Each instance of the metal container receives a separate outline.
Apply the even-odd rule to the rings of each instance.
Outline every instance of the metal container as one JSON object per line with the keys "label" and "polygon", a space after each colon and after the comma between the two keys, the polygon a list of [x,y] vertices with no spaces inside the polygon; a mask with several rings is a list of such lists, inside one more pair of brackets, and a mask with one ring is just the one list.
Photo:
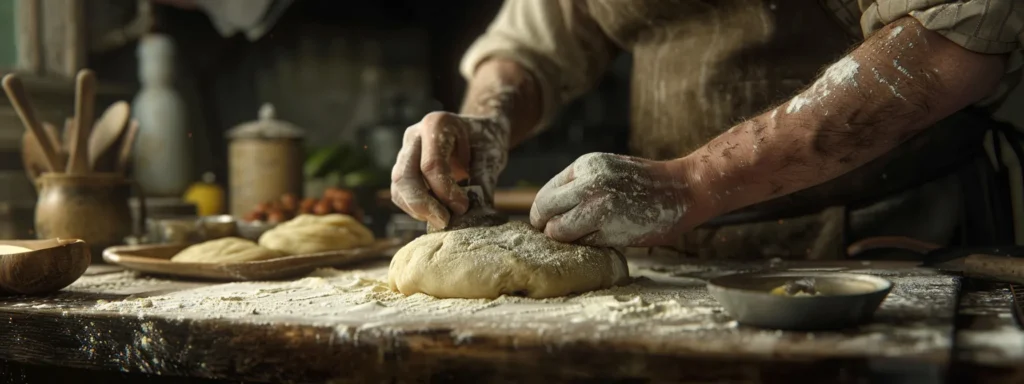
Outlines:
{"label": "metal container", "polygon": [[[738,323],[763,328],[790,330],[831,330],[853,327],[869,322],[892,288],[893,282],[870,275],[824,272],[779,272],[775,273],[746,273],[723,276],[712,279],[707,284],[710,293]],[[792,296],[772,294],[772,290],[794,280],[809,280],[822,295]]]}
{"label": "metal container", "polygon": [[294,125],[276,119],[273,106],[267,102],[259,109],[259,120],[243,124],[228,132],[229,146],[229,195],[231,215],[240,218],[263,202],[279,199],[283,195],[287,193],[302,197],[303,181],[302,166],[304,158],[303,141],[304,132]]}

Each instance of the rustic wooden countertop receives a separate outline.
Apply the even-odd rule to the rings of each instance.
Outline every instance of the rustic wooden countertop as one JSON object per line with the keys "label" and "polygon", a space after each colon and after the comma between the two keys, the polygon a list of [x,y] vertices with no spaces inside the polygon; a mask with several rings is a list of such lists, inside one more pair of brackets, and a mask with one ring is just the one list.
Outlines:
{"label": "rustic wooden countertop", "polygon": [[897,283],[871,325],[842,332],[781,332],[737,326],[708,294],[701,279],[725,273],[766,268],[768,264],[703,262],[669,267],[631,266],[638,283],[565,299],[438,300],[420,294],[406,298],[387,290],[380,280],[386,276],[386,259],[346,271],[326,269],[294,281],[221,284],[176,281],[139,275],[108,266],[94,266],[78,282],[58,293],[42,297],[0,297],[0,360],[17,365],[175,377],[260,382],[355,382],[469,380],[476,382],[587,379],[617,379],[683,382],[733,381],[894,382],[939,382],[951,376],[1006,382],[1024,381],[1024,335],[1009,316],[1009,294],[1004,287],[960,282],[959,278],[898,263],[837,262],[772,265],[777,269],[841,270],[877,274]]}

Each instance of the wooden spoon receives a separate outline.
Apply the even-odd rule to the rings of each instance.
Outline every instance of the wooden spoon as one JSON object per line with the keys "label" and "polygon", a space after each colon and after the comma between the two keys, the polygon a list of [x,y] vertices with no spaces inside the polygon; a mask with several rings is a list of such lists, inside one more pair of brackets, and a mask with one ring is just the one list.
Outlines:
{"label": "wooden spoon", "polygon": [[132,119],[122,138],[121,145],[118,155],[118,159],[116,164],[115,171],[122,174],[125,174],[127,170],[129,161],[130,161],[135,139],[139,130],[139,121]]}
{"label": "wooden spoon", "polygon": [[[13,74],[7,74],[2,81],[2,85],[12,105],[21,119],[25,127],[33,133],[38,138],[43,138],[48,137],[35,115],[35,112],[28,99],[21,81]],[[45,159],[46,172],[58,172],[58,159],[56,149],[52,147],[50,140],[39,140],[40,148]]]}
{"label": "wooden spoon", "polygon": [[76,77],[75,102],[75,123],[72,128],[71,143],[67,172],[71,174],[83,174],[90,173],[88,157],[88,141],[92,129],[94,110],[96,79],[94,72],[88,69],[82,69]]}
{"label": "wooden spoon", "polygon": [[122,136],[130,117],[130,108],[127,102],[119,101],[110,106],[96,122],[89,138],[88,151],[90,169],[97,172],[108,171],[114,166],[118,153],[114,147]]}

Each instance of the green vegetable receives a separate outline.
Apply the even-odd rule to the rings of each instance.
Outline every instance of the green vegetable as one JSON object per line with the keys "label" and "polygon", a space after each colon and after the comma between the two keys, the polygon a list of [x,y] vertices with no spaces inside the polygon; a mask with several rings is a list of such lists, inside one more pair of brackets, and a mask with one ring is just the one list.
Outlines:
{"label": "green vegetable", "polygon": [[343,180],[343,184],[347,187],[351,188],[364,187],[371,187],[376,185],[384,180],[384,172],[374,169],[364,169],[359,171],[349,173],[344,175]]}
{"label": "green vegetable", "polygon": [[340,160],[346,156],[346,152],[348,152],[348,148],[344,146],[337,146],[333,147],[315,149],[307,158],[304,165],[304,175],[308,178],[320,178],[325,176],[332,171],[337,170],[337,166]]}

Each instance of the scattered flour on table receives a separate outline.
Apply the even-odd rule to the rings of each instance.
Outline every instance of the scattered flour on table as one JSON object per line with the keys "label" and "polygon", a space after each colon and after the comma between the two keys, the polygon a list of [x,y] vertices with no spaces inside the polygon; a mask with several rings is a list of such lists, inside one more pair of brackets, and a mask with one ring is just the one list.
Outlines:
{"label": "scattered flour on table", "polygon": [[[217,319],[270,324],[286,323],[331,326],[343,334],[436,326],[447,329],[457,342],[465,342],[480,334],[535,333],[555,342],[577,342],[582,328],[590,341],[610,338],[668,343],[683,342],[689,348],[707,352],[740,350],[757,353],[819,353],[824,347],[837,354],[862,354],[884,356],[940,352],[950,348],[951,322],[943,319],[953,312],[952,302],[924,303],[944,294],[952,298],[955,285],[944,276],[890,277],[897,285],[877,316],[880,321],[852,332],[787,332],[739,327],[708,293],[702,280],[650,275],[631,284],[569,297],[542,300],[504,296],[496,300],[440,299],[421,294],[406,296],[391,291],[386,284],[387,266],[383,265],[358,271],[320,270],[303,279],[284,282],[253,282],[212,285],[131,299],[97,303],[92,309],[102,312],[117,312],[141,318],[154,317],[182,320]],[[118,281],[118,277],[110,276],[103,279]]]}
{"label": "scattered flour on table", "polygon": [[971,352],[979,362],[1000,362],[1013,361],[1018,362],[1024,358],[1024,333],[1014,324],[1006,324],[995,329],[983,331],[971,330],[965,330],[958,333],[957,341],[961,347]]}
{"label": "scattered flour on table", "polygon": [[[717,305],[704,289],[659,286],[649,281],[598,291],[571,297],[540,300],[506,296],[494,300],[478,299],[439,299],[423,294],[415,294],[407,297],[389,289],[386,282],[386,269],[363,271],[340,271],[332,269],[322,269],[305,278],[288,282],[255,282],[220,284],[148,297],[97,304],[96,310],[130,312],[185,318],[287,319],[316,323],[351,321],[383,323],[461,319],[506,321],[510,319],[590,321],[596,320],[614,322],[627,319],[677,319],[706,321]],[[700,303],[699,307],[683,306],[679,301]]]}

